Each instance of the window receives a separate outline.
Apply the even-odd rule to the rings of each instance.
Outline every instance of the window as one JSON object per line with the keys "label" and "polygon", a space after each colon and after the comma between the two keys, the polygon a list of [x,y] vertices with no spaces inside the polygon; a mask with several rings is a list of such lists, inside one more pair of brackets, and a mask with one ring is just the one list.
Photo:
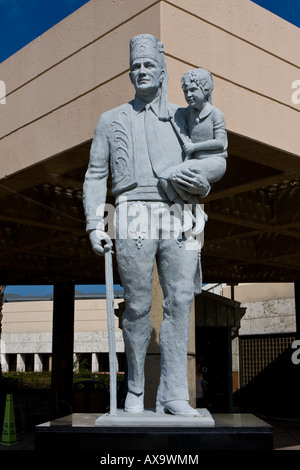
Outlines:
{"label": "window", "polygon": [[268,336],[239,336],[240,354],[240,384],[241,388],[245,386],[255,377],[259,374],[288,349],[289,349],[292,343],[295,339],[295,336],[285,335],[272,335]]}

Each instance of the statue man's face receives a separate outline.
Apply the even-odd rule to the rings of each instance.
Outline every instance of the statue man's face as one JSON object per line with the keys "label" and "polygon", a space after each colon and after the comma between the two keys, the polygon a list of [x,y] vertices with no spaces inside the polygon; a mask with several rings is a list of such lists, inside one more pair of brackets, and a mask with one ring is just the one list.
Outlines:
{"label": "statue man's face", "polygon": [[161,67],[157,61],[151,58],[140,58],[134,60],[131,65],[130,78],[133,84],[135,89],[138,96],[142,98],[150,97],[154,97],[158,94],[163,77],[164,73]]}

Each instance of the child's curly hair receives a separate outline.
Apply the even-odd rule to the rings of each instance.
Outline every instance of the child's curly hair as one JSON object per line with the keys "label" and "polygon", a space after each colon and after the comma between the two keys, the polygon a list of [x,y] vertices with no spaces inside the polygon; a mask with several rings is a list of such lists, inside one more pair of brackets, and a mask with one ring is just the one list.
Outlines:
{"label": "child's curly hair", "polygon": [[212,103],[211,95],[213,90],[214,85],[213,78],[210,72],[202,68],[193,69],[185,72],[181,80],[181,85],[183,89],[188,83],[193,82],[199,87],[201,88],[208,102]]}

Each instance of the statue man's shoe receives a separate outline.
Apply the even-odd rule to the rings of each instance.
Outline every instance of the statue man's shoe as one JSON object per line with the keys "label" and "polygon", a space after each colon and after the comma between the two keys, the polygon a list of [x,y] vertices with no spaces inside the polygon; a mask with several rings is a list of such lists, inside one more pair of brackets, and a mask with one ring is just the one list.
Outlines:
{"label": "statue man's shoe", "polygon": [[199,416],[199,414],[197,410],[190,406],[188,402],[183,400],[173,400],[163,403],[163,404],[159,402],[156,403],[156,412],[159,413],[170,413],[175,415],[188,416]]}
{"label": "statue man's shoe", "polygon": [[132,413],[140,413],[144,411],[144,393],[138,394],[136,394],[133,392],[128,391],[125,402],[124,411]]}

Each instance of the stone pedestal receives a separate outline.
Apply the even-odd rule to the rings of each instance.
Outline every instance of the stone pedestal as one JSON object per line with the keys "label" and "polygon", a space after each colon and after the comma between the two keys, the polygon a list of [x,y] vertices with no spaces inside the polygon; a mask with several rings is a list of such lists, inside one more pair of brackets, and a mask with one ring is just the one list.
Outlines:
{"label": "stone pedestal", "polygon": [[108,413],[104,414],[95,420],[95,426],[104,427],[106,426],[118,428],[126,426],[137,428],[145,429],[146,427],[153,426],[163,430],[166,428],[174,427],[181,428],[197,427],[197,428],[216,425],[211,413],[206,409],[198,409],[198,416],[194,416],[190,417],[186,416],[178,416],[163,413],[161,414],[156,413],[155,410],[148,409],[140,413],[129,413],[122,410],[117,410],[116,415],[111,415]]}
{"label": "stone pedestal", "polygon": [[[35,449],[52,451],[59,450],[66,451],[70,450],[74,452],[82,450],[91,451],[97,451],[99,455],[104,455],[122,452],[122,456],[137,452],[145,453],[154,452],[181,454],[195,453],[205,450],[273,450],[273,428],[261,420],[250,414],[213,414],[214,425],[208,425],[196,419],[162,415],[158,417],[145,413],[145,419],[139,417],[135,419],[128,412],[128,418],[124,417],[124,412],[120,411],[123,416],[123,421],[117,416],[110,420],[107,415],[95,414],[74,414],[36,426],[35,431]],[[98,424],[103,420],[103,425]]]}

